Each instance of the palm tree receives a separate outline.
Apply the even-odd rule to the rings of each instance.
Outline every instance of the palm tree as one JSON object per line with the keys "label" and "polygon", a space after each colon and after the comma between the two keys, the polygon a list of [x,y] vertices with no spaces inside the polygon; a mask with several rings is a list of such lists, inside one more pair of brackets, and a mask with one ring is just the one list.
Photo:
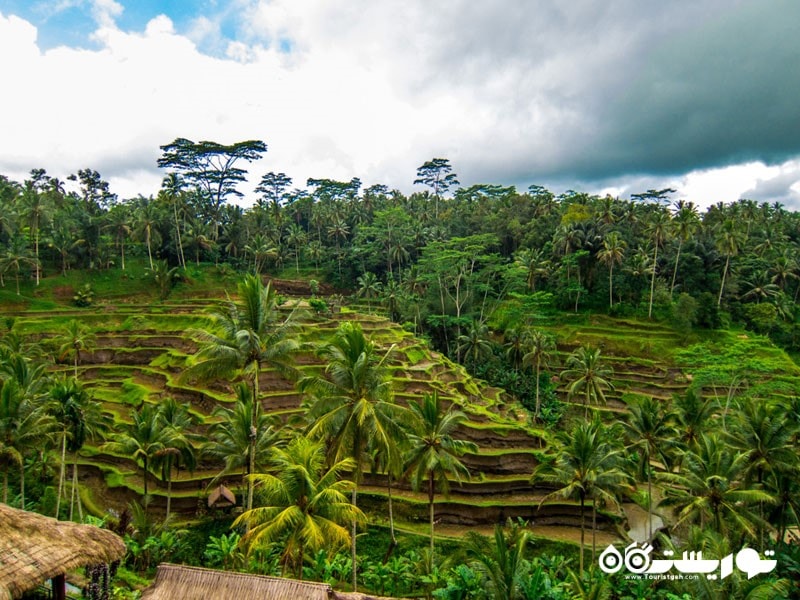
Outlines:
{"label": "palm tree", "polygon": [[618,232],[612,232],[607,235],[603,241],[603,248],[597,253],[597,258],[609,268],[609,307],[613,308],[613,270],[615,264],[621,264],[624,257],[624,252],[627,245],[625,241],[619,238]]}
{"label": "palm tree", "polygon": [[[236,404],[231,408],[218,406],[212,414],[216,422],[209,428],[209,440],[200,448],[203,456],[223,463],[224,467],[211,483],[228,474],[241,470],[242,476],[242,489],[248,488],[248,477],[251,473],[250,459],[251,453],[251,433],[255,430],[256,434],[255,445],[255,460],[252,473],[265,466],[264,462],[276,440],[277,435],[272,426],[272,419],[267,415],[263,414],[261,404],[253,405],[251,389],[242,381],[233,386],[236,394]],[[255,414],[255,427],[252,420]]]}
{"label": "palm tree", "polygon": [[411,476],[412,486],[416,492],[421,489],[423,483],[427,484],[429,508],[430,542],[431,556],[434,551],[434,522],[435,511],[434,500],[437,483],[441,492],[448,496],[450,485],[448,476],[454,476],[460,484],[462,476],[469,478],[469,471],[458,458],[468,452],[475,453],[479,449],[475,443],[454,438],[453,434],[468,417],[453,404],[445,411],[442,406],[438,394],[434,393],[424,395],[421,402],[410,401],[409,406],[411,414],[408,436],[410,448],[406,457],[407,471]]}
{"label": "palm tree", "polygon": [[553,337],[540,330],[535,330],[530,333],[529,342],[529,350],[523,357],[523,365],[530,366],[535,366],[535,379],[536,385],[535,408],[534,417],[538,418],[541,412],[540,389],[540,375],[542,366],[547,367],[547,363],[556,347]]}
{"label": "palm tree", "polygon": [[506,356],[514,367],[515,371],[518,371],[519,367],[523,364],[523,360],[528,351],[531,341],[531,335],[529,331],[520,327],[509,327],[504,333],[504,346],[506,350]]}
{"label": "palm tree", "polygon": [[652,238],[654,248],[653,267],[651,278],[650,296],[648,314],[648,318],[652,318],[652,310],[654,294],[655,279],[658,262],[658,249],[663,244],[669,233],[670,217],[668,211],[659,209],[652,215],[647,227],[648,232]]}
{"label": "palm tree", "polygon": [[172,207],[175,227],[176,243],[181,266],[185,269],[186,263],[183,249],[181,228],[178,216],[179,211],[177,207],[185,201],[184,183],[179,175],[175,173],[171,173],[162,180],[162,185],[158,198],[162,198]]}
{"label": "palm tree", "polygon": [[457,354],[459,358],[463,355],[465,359],[469,359],[473,368],[477,365],[479,358],[490,356],[492,352],[492,344],[489,338],[488,328],[483,322],[473,321],[467,333],[459,335],[457,339]]}
{"label": "palm tree", "polygon": [[593,505],[598,499],[615,496],[612,490],[627,479],[619,466],[621,450],[612,443],[604,425],[596,414],[592,421],[576,421],[570,429],[559,432],[550,458],[535,469],[531,479],[532,483],[544,482],[561,487],[544,497],[539,505],[555,497],[568,498],[577,498],[580,504],[581,535],[580,540],[580,574],[584,569],[585,527],[585,503],[587,499],[594,498]]}
{"label": "palm tree", "polygon": [[676,204],[677,211],[672,221],[674,234],[678,241],[678,246],[670,289],[670,298],[672,298],[676,280],[681,252],[683,244],[688,241],[699,227],[700,222],[696,206],[691,202],[678,201]]}
{"label": "palm tree", "polygon": [[[185,376],[206,380],[220,378],[242,372],[250,377],[253,398],[251,424],[258,424],[257,409],[260,405],[259,392],[259,377],[263,366],[270,366],[285,376],[294,376],[295,371],[291,363],[291,357],[299,348],[297,341],[290,336],[294,331],[293,314],[279,322],[276,294],[270,284],[265,287],[258,276],[248,275],[238,287],[241,303],[240,307],[230,302],[225,312],[214,312],[211,316],[219,333],[196,331],[203,345],[195,357],[195,363],[187,369]],[[258,431],[251,438],[249,463],[249,472],[255,472],[256,446],[258,435]],[[247,510],[252,508],[253,485],[248,482]]]}
{"label": "palm tree", "polygon": [[284,449],[274,448],[270,462],[274,474],[258,474],[252,476],[264,493],[266,505],[248,510],[236,519],[233,526],[246,525],[248,531],[242,540],[252,548],[262,543],[282,542],[284,546],[283,557],[284,573],[293,566],[296,577],[301,578],[305,555],[311,555],[324,548],[335,552],[338,548],[347,546],[352,540],[345,524],[352,522],[363,523],[367,520],[363,513],[347,499],[346,492],[355,489],[356,483],[341,478],[344,472],[352,471],[356,463],[350,458],[340,460],[327,467],[324,445],[298,435]]}
{"label": "palm tree", "polygon": [[[300,382],[300,391],[312,393],[307,417],[310,425],[306,433],[314,438],[328,439],[329,465],[348,457],[354,460],[354,483],[359,484],[368,449],[391,447],[401,436],[401,427],[406,411],[393,402],[386,362],[393,348],[380,357],[373,342],[369,341],[357,323],[343,322],[339,327],[332,341],[322,346],[317,353],[326,361],[325,377],[308,377]],[[353,561],[353,588],[357,587],[356,572],[356,520],[352,522],[351,552]],[[357,486],[352,491],[352,504],[357,507]]]}
{"label": "palm tree", "polygon": [[151,271],[154,267],[151,243],[154,239],[157,245],[160,241],[160,237],[157,228],[161,221],[161,214],[159,216],[158,205],[150,199],[141,197],[134,215],[135,221],[135,229],[136,235],[144,240],[147,250],[150,267]]}
{"label": "palm tree", "polygon": [[374,273],[368,271],[357,278],[358,290],[357,295],[367,299],[369,309],[371,313],[371,305],[370,300],[379,296],[381,291],[381,284]]}
{"label": "palm tree", "polygon": [[48,207],[46,201],[47,195],[40,192],[37,185],[37,181],[26,180],[25,182],[20,200],[21,210],[20,216],[27,220],[28,228],[33,241],[34,249],[35,272],[36,284],[38,287],[40,280],[40,275],[39,246],[41,226],[43,221],[47,217]]}
{"label": "palm tree", "polygon": [[113,236],[120,250],[121,262],[121,269],[125,271],[125,241],[132,231],[131,224],[131,216],[127,205],[121,204],[112,207],[107,214],[106,218],[108,222],[105,228],[111,230]]}
{"label": "palm tree", "polygon": [[288,244],[294,248],[295,261],[296,267],[296,274],[299,274],[299,257],[302,252],[303,247],[307,241],[307,235],[305,230],[301,226],[296,223],[290,224],[286,240]]}
{"label": "palm tree", "polygon": [[672,406],[671,414],[676,432],[678,442],[685,450],[696,444],[702,434],[707,431],[712,418],[717,409],[717,402],[713,396],[706,397],[691,387],[685,394],[674,399]]}
{"label": "palm tree", "polygon": [[529,564],[525,557],[531,538],[530,533],[525,528],[525,524],[509,520],[507,524],[508,530],[500,524],[495,524],[493,544],[485,536],[472,532],[467,533],[467,551],[472,558],[470,562],[485,578],[487,597],[499,600],[515,600],[523,597],[520,587],[526,576],[526,571]]}
{"label": "palm tree", "polygon": [[736,256],[743,241],[743,235],[736,222],[732,219],[726,219],[720,226],[716,233],[715,244],[718,251],[726,256],[718,298],[718,306],[720,306],[731,257]]}
{"label": "palm tree", "polygon": [[608,378],[613,374],[613,368],[600,362],[601,350],[587,347],[579,347],[567,358],[565,370],[561,373],[560,378],[571,382],[568,388],[568,396],[571,400],[576,394],[583,393],[584,399],[585,415],[588,419],[588,404],[599,403],[605,404],[605,390],[613,390],[614,387]]}
{"label": "palm tree", "polygon": [[652,539],[653,534],[652,527],[652,466],[651,461],[654,457],[659,459],[665,465],[669,465],[669,452],[677,433],[673,425],[671,416],[659,401],[647,396],[633,396],[626,399],[629,414],[621,422],[629,448],[635,448],[639,453],[639,471],[646,477],[648,489],[648,539]]}
{"label": "palm tree", "polygon": [[540,248],[535,249],[523,249],[517,252],[514,260],[515,264],[525,270],[527,287],[532,292],[536,292],[536,281],[542,278],[546,278],[550,270],[550,261],[545,258],[544,250]]}
{"label": "palm tree", "polygon": [[71,446],[81,446],[85,437],[85,424],[82,417],[83,409],[89,398],[86,392],[75,379],[65,379],[56,383],[50,391],[50,412],[59,426],[61,441],[61,455],[57,497],[54,517],[59,518],[61,497],[65,479],[67,442],[69,437]]}
{"label": "palm tree", "polygon": [[763,490],[749,488],[743,479],[749,462],[745,453],[733,452],[719,436],[713,433],[702,435],[694,447],[683,453],[679,473],[662,473],[659,478],[667,484],[661,504],[672,507],[676,514],[675,527],[685,523],[709,527],[718,533],[727,535],[733,530],[757,542],[757,531],[755,525],[760,519],[749,508],[759,502],[774,503],[775,497]]}
{"label": "palm tree", "polygon": [[74,377],[77,381],[78,375],[78,367],[80,363],[80,355],[81,351],[85,351],[92,352],[96,347],[96,337],[89,327],[73,318],[65,326],[62,334],[58,335],[54,340],[57,345],[58,359],[63,360],[71,355],[73,359]]}
{"label": "palm tree", "polygon": [[158,413],[162,424],[171,432],[170,441],[154,458],[154,467],[161,467],[161,480],[167,482],[167,500],[165,520],[169,520],[171,510],[172,476],[173,467],[178,470],[182,464],[189,469],[194,469],[196,462],[192,441],[199,438],[190,433],[190,429],[195,423],[195,418],[189,413],[189,404],[180,404],[173,398],[168,398],[159,405]]}
{"label": "palm tree", "polygon": [[36,385],[27,385],[17,377],[8,377],[0,388],[0,454],[4,459],[5,466],[4,475],[3,500],[7,504],[8,476],[8,468],[12,465],[19,467],[20,477],[20,507],[25,508],[25,475],[24,458],[31,448],[44,446],[49,442],[56,427],[54,419],[48,414],[35,391]]}
{"label": "palm tree", "polygon": [[143,498],[145,503],[149,502],[148,489],[148,478],[155,459],[175,444],[175,434],[161,419],[157,408],[149,404],[143,404],[139,410],[131,410],[132,423],[124,425],[121,432],[116,433],[111,441],[104,443],[103,449],[132,459],[143,466],[143,473],[144,489]]}
{"label": "palm tree", "polygon": [[[779,401],[750,398],[736,402],[736,417],[730,430],[722,434],[730,447],[742,453],[745,458],[744,481],[748,484],[762,488],[766,477],[772,474],[797,472],[799,464],[796,449],[791,445],[800,428],[788,418],[786,408]],[[759,501],[759,516],[763,520],[764,512],[764,503]],[[759,542],[763,543],[763,528],[759,525]]]}
{"label": "palm tree", "polygon": [[4,253],[0,258],[0,271],[6,272],[13,269],[15,273],[16,289],[17,295],[20,295],[19,279],[20,271],[23,266],[28,266],[36,268],[38,274],[38,261],[30,255],[24,240],[20,235],[14,235],[9,240]]}

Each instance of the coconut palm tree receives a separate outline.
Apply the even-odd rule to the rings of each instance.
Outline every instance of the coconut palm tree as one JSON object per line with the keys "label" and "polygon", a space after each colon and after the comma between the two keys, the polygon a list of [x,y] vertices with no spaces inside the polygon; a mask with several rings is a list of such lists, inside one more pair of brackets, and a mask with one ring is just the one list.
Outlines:
{"label": "coconut palm tree", "polygon": [[715,246],[720,253],[725,255],[726,259],[723,271],[718,299],[718,306],[720,306],[731,258],[737,255],[741,246],[744,242],[742,233],[737,223],[732,219],[725,219],[717,229],[715,236]]}
{"label": "coconut palm tree", "polygon": [[525,528],[525,524],[509,520],[506,527],[500,524],[495,525],[492,543],[484,536],[470,531],[467,535],[467,552],[471,558],[470,563],[483,577],[486,584],[487,597],[498,600],[514,600],[529,596],[523,596],[520,588],[526,577],[529,564],[525,558],[528,547],[531,542],[531,535]]}
{"label": "coconut palm tree", "polygon": [[708,430],[711,420],[718,408],[718,403],[713,396],[703,397],[702,393],[690,387],[684,394],[673,399],[671,410],[671,415],[676,432],[676,440],[685,450],[693,446],[699,439],[702,434]]}
{"label": "coconut palm tree", "polygon": [[[353,477],[356,485],[360,483],[364,463],[369,459],[367,450],[388,447],[402,436],[401,426],[407,412],[393,402],[390,386],[391,382],[386,364],[393,348],[380,356],[374,343],[367,339],[358,323],[344,322],[338,328],[333,340],[321,347],[317,353],[326,362],[325,376],[308,377],[300,382],[299,390],[310,394],[307,435],[328,440],[329,465],[348,457],[353,458],[355,467]],[[357,587],[356,572],[356,520],[352,522],[351,551],[353,562],[353,588]],[[352,491],[352,504],[357,507],[357,486]]]}
{"label": "coconut palm tree", "polygon": [[605,404],[605,391],[615,389],[609,379],[613,372],[613,368],[600,362],[600,349],[585,347],[579,347],[567,358],[565,370],[561,373],[560,378],[571,382],[568,388],[568,395],[570,399],[579,393],[583,394],[585,411],[585,417],[588,417],[588,404],[599,403]]}
{"label": "coconut palm tree", "polygon": [[621,264],[624,257],[625,249],[627,245],[625,241],[620,238],[618,232],[612,232],[607,235],[603,241],[603,247],[597,254],[597,258],[609,268],[609,308],[613,308],[613,271],[615,264]]}
{"label": "coconut palm tree", "polygon": [[334,551],[351,543],[351,535],[345,525],[353,522],[364,523],[366,519],[363,513],[347,499],[347,492],[355,489],[356,483],[342,478],[344,473],[353,470],[356,461],[349,457],[326,466],[325,448],[322,444],[298,435],[284,449],[274,448],[270,462],[272,473],[252,475],[265,496],[265,506],[250,509],[236,519],[233,526],[246,525],[248,531],[242,541],[251,548],[263,543],[281,542],[284,546],[282,558],[284,573],[293,568],[296,577],[301,578],[305,555],[312,555],[322,548]]}
{"label": "coconut palm tree", "polygon": [[20,477],[20,507],[25,508],[25,457],[32,448],[46,446],[52,439],[56,424],[52,416],[48,414],[35,391],[35,386],[26,385],[17,378],[11,377],[3,381],[0,390],[0,454],[5,465],[4,474],[3,499],[7,504],[8,490],[8,469],[13,466],[19,467]]}
{"label": "coconut palm tree", "polygon": [[78,367],[80,363],[80,355],[81,351],[92,352],[96,347],[96,336],[88,326],[72,318],[64,327],[63,332],[54,338],[54,342],[57,346],[57,350],[59,361],[71,356],[73,360],[74,377],[77,381],[78,375]]}
{"label": "coconut palm tree", "polygon": [[190,431],[196,420],[190,413],[188,404],[180,404],[173,398],[168,398],[159,405],[158,410],[162,425],[171,431],[170,443],[164,445],[164,449],[157,453],[154,458],[154,468],[161,467],[161,480],[167,482],[167,502],[165,519],[169,520],[171,509],[172,485],[172,468],[179,469],[181,465],[193,470],[197,462],[192,441],[200,440],[198,436],[193,435]]}
{"label": "coconut palm tree", "polygon": [[676,212],[672,221],[673,233],[675,237],[678,241],[678,245],[670,289],[670,300],[674,291],[680,257],[683,244],[687,242],[697,230],[700,225],[699,217],[696,206],[691,202],[686,202],[681,200],[676,203]]}
{"label": "coconut palm tree", "polygon": [[732,451],[719,435],[710,433],[701,435],[696,445],[682,454],[679,472],[660,473],[659,479],[668,485],[664,487],[664,497],[660,504],[672,507],[676,517],[674,526],[685,524],[697,524],[703,527],[710,527],[716,532],[727,536],[734,532],[757,542],[757,525],[760,519],[750,508],[760,502],[775,503],[775,497],[766,491],[749,487],[744,480],[748,464],[747,456],[743,453]]}
{"label": "coconut palm tree", "polygon": [[519,367],[523,364],[523,360],[528,351],[531,341],[531,336],[530,331],[521,327],[509,327],[504,333],[504,347],[506,350],[506,356],[514,367],[515,371],[518,371]]}
{"label": "coconut palm tree", "polygon": [[648,318],[652,318],[652,310],[654,294],[655,279],[658,262],[658,252],[659,248],[664,242],[668,236],[670,231],[670,215],[667,210],[659,209],[652,214],[647,226],[647,232],[651,236],[654,248],[653,263],[652,261],[653,268],[651,278],[650,295],[648,313]]}
{"label": "coconut palm tree", "polygon": [[[260,405],[259,378],[262,368],[270,366],[286,377],[294,377],[296,371],[292,365],[292,356],[299,348],[298,342],[291,336],[294,331],[293,313],[283,320],[279,319],[276,295],[270,284],[264,286],[259,277],[248,274],[239,286],[240,306],[230,301],[225,312],[216,311],[211,314],[217,333],[202,331],[194,331],[203,345],[195,357],[195,362],[186,371],[184,377],[196,377],[206,380],[228,377],[241,372],[250,378],[253,398],[251,424],[258,424],[257,409]],[[258,433],[251,437],[249,472],[254,472]],[[247,509],[252,508],[253,485],[248,483]]]}
{"label": "coconut palm tree", "polygon": [[5,272],[13,270],[15,274],[16,288],[17,295],[20,295],[19,277],[21,269],[25,266],[36,268],[38,274],[38,262],[35,258],[31,257],[24,239],[19,235],[14,235],[9,240],[2,256],[0,256],[0,271]]}
{"label": "coconut palm tree", "polygon": [[[747,398],[735,402],[735,418],[730,429],[722,435],[729,444],[731,448],[740,451],[745,457],[744,479],[747,484],[762,488],[768,475],[775,474],[797,472],[800,467],[796,449],[791,443],[798,432],[798,427],[788,416],[786,407],[779,401]],[[764,505],[762,500],[759,504],[759,516],[763,520],[764,512]],[[763,543],[763,527],[759,525],[759,542]]]}
{"label": "coconut palm tree", "polygon": [[551,455],[535,469],[531,479],[532,483],[546,483],[558,486],[558,489],[543,498],[539,506],[555,497],[577,499],[580,504],[581,535],[580,540],[580,574],[584,569],[585,527],[585,504],[587,499],[598,500],[615,496],[612,490],[628,479],[620,467],[621,449],[613,444],[604,425],[596,414],[592,421],[576,421],[570,429],[559,432],[556,438]]}
{"label": "coconut palm tree", "polygon": [[532,367],[535,366],[535,381],[536,385],[535,406],[534,416],[538,419],[541,412],[540,387],[540,377],[542,365],[546,367],[556,347],[553,337],[540,330],[534,330],[530,332],[529,341],[529,350],[523,357],[523,365]]}
{"label": "coconut palm tree", "polygon": [[367,299],[368,307],[371,313],[371,299],[379,297],[381,290],[381,284],[374,273],[368,271],[357,278],[358,289],[357,294],[359,297],[363,297]]}
{"label": "coconut palm tree", "polygon": [[406,459],[406,471],[411,477],[412,486],[417,492],[426,484],[428,496],[431,556],[434,551],[434,522],[435,510],[434,501],[437,484],[440,491],[447,497],[450,487],[449,477],[453,475],[460,484],[462,477],[469,478],[469,471],[458,458],[468,452],[475,453],[479,449],[475,443],[453,438],[457,429],[467,418],[466,414],[456,408],[454,403],[445,411],[438,396],[435,392],[431,394],[425,394],[420,402],[412,400],[409,404],[411,416],[408,434],[409,448]]}
{"label": "coconut palm tree", "polygon": [[131,410],[131,416],[132,422],[124,425],[122,430],[112,435],[112,440],[107,442],[103,446],[104,450],[132,458],[136,462],[142,464],[144,485],[143,498],[145,503],[149,502],[148,489],[148,480],[154,461],[169,448],[174,447],[175,443],[175,434],[172,429],[165,425],[156,407],[149,404],[144,404],[137,410]]}
{"label": "coconut palm tree", "polygon": [[648,539],[652,539],[652,458],[658,458],[664,466],[669,464],[670,451],[677,433],[673,425],[672,416],[661,403],[650,396],[635,396],[625,398],[628,408],[628,415],[620,421],[629,448],[635,449],[639,454],[639,472],[646,478],[648,493]]}
{"label": "coconut palm tree", "polygon": [[[224,467],[214,479],[212,483],[227,475],[238,471],[242,472],[242,489],[249,489],[248,477],[251,473],[251,432],[256,431],[255,450],[255,461],[252,472],[265,468],[267,458],[270,450],[277,440],[277,434],[273,427],[273,420],[263,413],[260,403],[253,407],[252,390],[243,382],[239,382],[234,387],[236,395],[236,404],[231,408],[218,406],[212,414],[216,422],[209,429],[208,441],[201,448],[201,454],[210,459],[223,463]],[[255,428],[252,420],[255,415]]]}
{"label": "coconut palm tree", "polygon": [[134,215],[135,226],[134,231],[136,237],[143,240],[147,249],[150,269],[154,268],[152,248],[152,243],[160,244],[160,235],[158,230],[158,226],[161,222],[162,218],[159,212],[157,204],[150,199],[140,197],[135,210]]}
{"label": "coconut palm tree", "polygon": [[458,336],[456,349],[459,360],[462,354],[473,368],[477,365],[480,358],[490,356],[492,352],[492,344],[489,338],[488,328],[484,323],[477,321],[473,321],[470,326],[467,332]]}

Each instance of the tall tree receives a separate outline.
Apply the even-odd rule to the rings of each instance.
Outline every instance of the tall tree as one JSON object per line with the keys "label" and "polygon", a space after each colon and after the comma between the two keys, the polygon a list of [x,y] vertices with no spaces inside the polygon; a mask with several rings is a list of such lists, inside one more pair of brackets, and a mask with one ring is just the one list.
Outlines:
{"label": "tall tree", "polygon": [[62,332],[53,339],[57,347],[58,358],[61,360],[71,356],[73,360],[73,374],[75,379],[78,380],[78,367],[80,363],[81,356],[81,352],[92,352],[96,347],[96,336],[87,325],[75,319],[71,319],[64,327]]}
{"label": "tall tree", "polygon": [[531,332],[529,339],[529,350],[523,357],[523,364],[527,366],[535,367],[535,380],[536,388],[534,417],[538,419],[541,412],[540,385],[541,366],[546,365],[556,348],[554,338],[541,330],[535,330]]}
{"label": "tall tree", "polygon": [[457,429],[467,418],[466,414],[456,408],[453,404],[445,411],[436,392],[424,395],[421,402],[412,400],[409,404],[411,416],[408,437],[410,447],[406,461],[413,488],[418,491],[423,485],[427,486],[429,507],[430,551],[432,556],[434,551],[435,493],[437,485],[443,494],[448,495],[450,487],[449,476],[454,476],[459,483],[462,477],[469,477],[469,471],[458,458],[468,452],[475,453],[479,449],[475,443],[454,438]]}
{"label": "tall tree", "polygon": [[585,347],[579,347],[567,358],[565,370],[561,373],[560,378],[570,382],[568,389],[568,394],[571,399],[577,394],[582,393],[584,399],[585,415],[588,418],[588,405],[594,403],[605,403],[605,390],[615,389],[609,378],[613,373],[613,368],[601,362],[600,357],[600,349]]}
{"label": "tall tree", "polygon": [[[368,450],[388,447],[402,436],[401,424],[407,412],[393,402],[386,362],[393,348],[380,356],[374,343],[367,338],[357,323],[345,322],[340,324],[333,339],[318,350],[319,354],[325,362],[325,376],[309,377],[300,382],[300,391],[311,392],[311,402],[307,415],[310,425],[307,432],[311,437],[328,439],[329,465],[350,456],[354,461],[353,479],[356,485],[360,483],[364,465],[369,459]],[[353,588],[357,588],[356,549],[356,520],[353,520],[351,550],[353,565]],[[352,491],[352,504],[357,507],[357,486]]]}
{"label": "tall tree", "polygon": [[652,510],[653,495],[652,490],[652,458],[658,458],[664,466],[670,463],[669,456],[670,450],[674,443],[676,435],[671,416],[661,403],[652,397],[635,396],[627,400],[629,416],[621,421],[629,447],[636,449],[639,457],[639,473],[646,478],[648,498],[648,539],[652,540],[653,533],[652,526],[653,519]]}
{"label": "tall tree", "polygon": [[[266,505],[246,511],[234,522],[234,526],[245,524],[249,530],[242,540],[251,547],[263,542],[269,543],[280,542],[284,545],[282,560],[285,572],[291,569],[297,578],[301,578],[305,556],[312,556],[323,548],[333,552],[352,541],[345,524],[352,522],[365,523],[365,515],[353,504],[348,502],[346,492],[355,488],[355,483],[342,477],[355,466],[351,457],[340,460],[326,467],[325,448],[321,443],[299,436],[293,439],[285,449],[274,448],[270,462],[272,473],[254,475],[255,481],[263,491]],[[357,566],[353,563],[354,573]]]}
{"label": "tall tree", "polygon": [[246,171],[235,165],[240,161],[251,162],[259,159],[267,150],[267,146],[264,142],[256,140],[241,141],[228,145],[210,141],[194,142],[185,138],[176,138],[172,143],[160,147],[163,153],[157,162],[159,167],[167,169],[182,176],[185,181],[198,187],[210,204],[210,210],[213,223],[213,240],[218,239],[221,207],[229,196],[241,197],[244,195],[235,188],[238,184],[246,179]]}
{"label": "tall tree", "polygon": [[648,318],[652,318],[652,309],[654,296],[656,272],[658,268],[658,252],[659,248],[664,242],[669,234],[670,228],[670,215],[668,211],[664,209],[659,209],[652,214],[647,225],[647,230],[652,240],[654,249],[653,264],[653,268],[651,277],[650,296],[648,310]]}
{"label": "tall tree", "polygon": [[590,421],[577,421],[568,429],[558,433],[552,454],[536,468],[532,476],[532,483],[544,482],[560,487],[543,498],[542,503],[555,497],[568,498],[577,498],[580,504],[580,513],[581,527],[579,565],[581,576],[584,570],[585,524],[585,504],[587,499],[596,498],[595,492],[596,486],[601,486],[608,494],[608,487],[619,484],[623,479],[618,469],[619,449],[614,447],[604,425],[597,415]]}
{"label": "tall tree", "polygon": [[[271,366],[284,376],[292,377],[296,374],[292,362],[292,356],[298,349],[297,340],[293,337],[294,327],[293,313],[281,321],[279,316],[276,295],[270,284],[264,286],[259,277],[248,275],[238,287],[241,305],[230,302],[224,312],[215,311],[211,314],[216,332],[195,331],[203,345],[195,358],[195,362],[186,370],[185,377],[197,377],[206,380],[230,376],[241,372],[250,377],[253,401],[251,424],[258,424],[257,407],[260,403],[259,378],[262,367]],[[256,430],[251,436],[249,466],[249,472],[254,472],[258,434]],[[248,482],[247,510],[252,509],[253,491],[252,482]]]}
{"label": "tall tree", "polygon": [[717,306],[720,306],[723,293],[725,287],[726,277],[729,271],[730,259],[738,254],[740,247],[743,242],[743,234],[739,228],[737,223],[732,219],[725,219],[716,231],[714,240],[717,250],[726,257],[725,264],[723,270],[718,299]]}
{"label": "tall tree", "polygon": [[688,241],[699,227],[700,222],[696,206],[691,202],[678,201],[676,204],[676,212],[672,221],[673,233],[675,237],[678,241],[678,245],[670,289],[670,298],[672,298],[673,293],[677,276],[679,262],[682,248],[684,243]]}
{"label": "tall tree", "polygon": [[603,247],[597,254],[598,259],[606,265],[609,269],[609,308],[613,308],[613,271],[615,264],[621,264],[624,257],[625,249],[627,245],[625,241],[620,238],[618,232],[612,232],[607,235],[603,241]]}
{"label": "tall tree", "polygon": [[452,167],[448,159],[438,158],[434,158],[417,168],[417,178],[413,184],[421,184],[429,187],[433,194],[435,202],[435,218],[438,219],[439,215],[439,203],[441,196],[445,193],[453,186],[459,184],[456,173],[452,173]]}

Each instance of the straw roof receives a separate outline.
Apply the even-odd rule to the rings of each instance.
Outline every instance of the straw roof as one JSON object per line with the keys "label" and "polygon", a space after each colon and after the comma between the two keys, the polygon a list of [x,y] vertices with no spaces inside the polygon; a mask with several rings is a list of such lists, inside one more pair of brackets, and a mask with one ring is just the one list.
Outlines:
{"label": "straw roof", "polygon": [[145,590],[141,600],[170,600],[177,598],[184,600],[229,600],[233,598],[240,600],[262,600],[266,598],[273,600],[328,600],[333,597],[332,588],[326,584],[306,582],[288,579],[169,564],[159,564],[156,579],[153,585]]}
{"label": "straw roof", "polygon": [[114,562],[125,555],[126,549],[123,540],[111,531],[92,526],[60,521],[34,513],[16,509],[0,503],[0,600],[8,600],[19,597],[26,591],[33,589],[47,580],[82,566]]}
{"label": "straw roof", "polygon": [[212,491],[208,498],[208,506],[212,507],[216,505],[221,506],[235,505],[236,499],[232,491],[224,485],[220,485]]}

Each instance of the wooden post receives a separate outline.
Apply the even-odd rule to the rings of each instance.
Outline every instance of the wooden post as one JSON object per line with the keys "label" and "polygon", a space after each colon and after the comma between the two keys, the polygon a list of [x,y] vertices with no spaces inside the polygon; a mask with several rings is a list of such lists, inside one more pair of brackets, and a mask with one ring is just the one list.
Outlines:
{"label": "wooden post", "polygon": [[52,578],[52,591],[54,600],[66,600],[66,579],[65,574],[61,574],[57,576]]}

